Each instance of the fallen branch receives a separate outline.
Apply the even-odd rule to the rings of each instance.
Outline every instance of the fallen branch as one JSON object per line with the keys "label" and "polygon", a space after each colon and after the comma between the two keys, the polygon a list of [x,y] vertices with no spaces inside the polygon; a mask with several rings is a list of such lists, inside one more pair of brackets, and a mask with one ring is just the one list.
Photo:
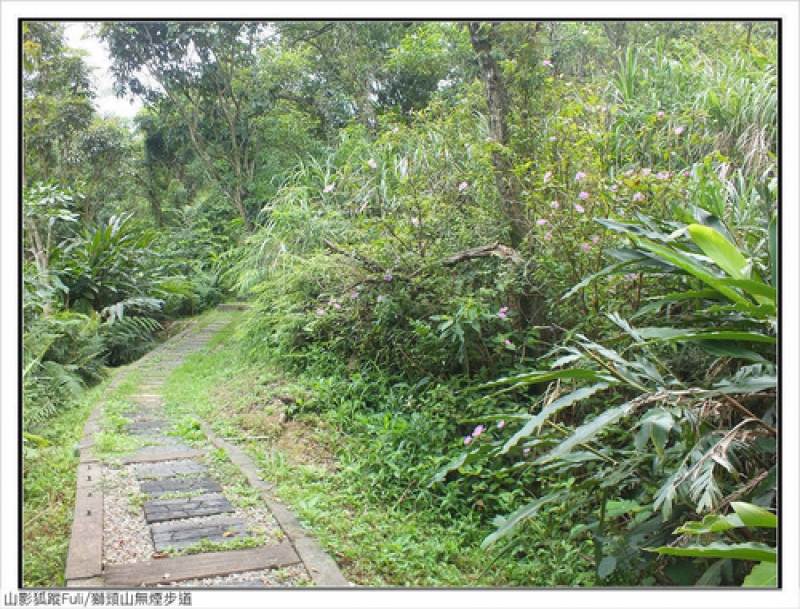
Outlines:
{"label": "fallen branch", "polygon": [[[519,265],[525,261],[520,254],[512,248],[499,242],[472,248],[451,254],[433,263],[422,267],[404,277],[406,279],[414,278],[436,265],[451,267],[468,260],[491,256],[495,256],[513,261]],[[357,251],[347,251],[323,238],[324,243],[331,252],[351,258],[359,262],[367,269],[384,275],[388,272],[382,265]],[[359,281],[356,285],[377,280],[366,278]]]}
{"label": "fallen branch", "polygon": [[516,263],[521,263],[525,261],[516,250],[499,242],[468,249],[447,256],[441,263],[445,266],[452,266],[466,260],[493,255],[502,258],[509,259]]}

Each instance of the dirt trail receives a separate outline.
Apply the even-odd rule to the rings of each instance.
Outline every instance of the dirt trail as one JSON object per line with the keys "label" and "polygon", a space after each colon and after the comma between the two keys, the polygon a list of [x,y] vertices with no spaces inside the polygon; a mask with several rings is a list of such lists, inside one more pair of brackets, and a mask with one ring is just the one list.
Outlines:
{"label": "dirt trail", "polygon": [[[270,485],[262,480],[256,467],[239,448],[215,436],[208,425],[202,424],[202,433],[193,432],[191,442],[184,440],[165,412],[162,390],[170,374],[191,355],[205,349],[210,339],[234,319],[236,309],[220,307],[225,313],[203,327],[195,323],[140,360],[120,372],[108,388],[107,395],[136,370],[140,373],[136,393],[124,398],[125,410],[113,418],[101,417],[106,399],[88,419],[81,444],[74,520],[66,572],[67,585],[93,588],[183,585],[195,587],[349,586],[337,565],[303,529],[293,514],[270,494]],[[131,449],[111,458],[94,448],[110,439]]]}

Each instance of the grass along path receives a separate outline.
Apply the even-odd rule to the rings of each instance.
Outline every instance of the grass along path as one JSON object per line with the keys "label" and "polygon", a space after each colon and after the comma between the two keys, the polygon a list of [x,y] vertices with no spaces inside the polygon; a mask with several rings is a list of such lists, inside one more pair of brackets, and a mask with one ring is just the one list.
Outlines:
{"label": "grass along path", "polygon": [[[262,478],[274,485],[276,496],[288,505],[337,562],[348,580],[362,586],[473,586],[580,585],[591,578],[591,565],[583,564],[584,582],[575,574],[574,563],[587,561],[577,556],[562,556],[573,551],[553,538],[542,543],[546,555],[547,581],[538,580],[529,562],[502,560],[480,548],[480,540],[492,530],[475,517],[449,516],[435,496],[426,491],[424,479],[400,492],[385,492],[370,474],[381,465],[369,462],[370,444],[374,439],[367,434],[353,433],[334,411],[297,414],[300,405],[313,398],[313,389],[301,379],[289,380],[278,365],[253,364],[244,357],[242,344],[236,339],[236,321],[217,335],[203,355],[193,355],[173,373],[164,389],[167,412],[191,428],[193,416],[209,422],[217,435],[239,445],[259,467]],[[558,560],[569,566],[559,572]]]}

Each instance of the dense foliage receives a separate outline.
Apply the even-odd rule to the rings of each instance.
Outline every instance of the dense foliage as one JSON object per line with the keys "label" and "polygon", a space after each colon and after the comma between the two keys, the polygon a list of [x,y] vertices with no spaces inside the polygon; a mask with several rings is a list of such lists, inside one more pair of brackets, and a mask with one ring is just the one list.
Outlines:
{"label": "dense foliage", "polygon": [[[25,33],[25,340],[26,430],[32,434],[80,386],[140,354],[168,316],[192,314],[228,295],[246,296],[253,305],[242,334],[253,365],[276,365],[304,380],[309,394],[291,403],[288,416],[324,420],[352,438],[361,453],[341,455],[353,476],[369,482],[369,501],[390,506],[406,500],[444,523],[461,522],[466,542],[491,549],[491,561],[513,566],[510,583],[520,585],[773,585],[775,530],[762,513],[776,508],[777,474],[778,51],[775,22],[263,23],[103,22],[95,33],[108,44],[120,93],[141,96],[147,105],[132,125],[94,114],[86,65],[62,43],[60,25],[31,22]],[[701,527],[766,551],[677,552]],[[545,578],[547,539],[558,539],[558,577]]]}

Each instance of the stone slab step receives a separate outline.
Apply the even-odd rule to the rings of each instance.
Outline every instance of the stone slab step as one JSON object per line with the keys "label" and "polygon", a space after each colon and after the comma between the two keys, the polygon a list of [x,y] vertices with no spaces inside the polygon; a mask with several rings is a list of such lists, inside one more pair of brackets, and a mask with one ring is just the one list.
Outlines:
{"label": "stone slab step", "polygon": [[168,430],[171,426],[169,422],[162,419],[160,420],[144,420],[136,421],[128,425],[126,431],[131,434],[136,435],[148,435],[154,432],[158,433],[159,432]]}
{"label": "stone slab step", "polygon": [[151,480],[140,482],[140,488],[141,492],[151,497],[156,498],[168,493],[179,493],[196,492],[200,491],[208,493],[222,492],[222,486],[217,482],[209,478],[201,478],[171,479]]}
{"label": "stone slab step", "polygon": [[125,587],[130,588],[191,579],[197,579],[240,572],[272,568],[279,568],[298,563],[300,559],[289,542],[251,549],[208,553],[155,560],[145,563],[106,566],[103,577],[104,585],[110,587]]}
{"label": "stone slab step", "polygon": [[141,449],[134,454],[123,457],[121,461],[126,464],[155,462],[179,460],[198,458],[203,456],[209,451],[205,449],[195,449],[181,444],[173,446],[148,446]]}
{"label": "stone slab step", "polygon": [[193,497],[161,500],[159,499],[145,502],[143,506],[145,518],[148,523],[169,521],[201,516],[209,516],[233,511],[233,507],[225,496],[219,493],[211,493]]}
{"label": "stone slab step", "polygon": [[177,446],[186,447],[182,443],[182,439],[178,437],[166,435],[155,435],[143,433],[138,434],[132,434],[139,440],[144,443],[146,447],[164,447],[168,446],[173,448]]}
{"label": "stone slab step", "polygon": [[193,545],[203,540],[222,543],[251,536],[245,531],[245,521],[240,518],[208,518],[201,522],[170,522],[153,524],[151,528],[154,544],[157,551],[161,552],[170,548],[178,549]]}
{"label": "stone slab step", "polygon": [[208,468],[202,464],[192,461],[174,461],[168,462],[142,463],[136,467],[136,476],[138,480],[156,479],[173,478],[177,476],[183,476],[199,474],[208,472]]}

